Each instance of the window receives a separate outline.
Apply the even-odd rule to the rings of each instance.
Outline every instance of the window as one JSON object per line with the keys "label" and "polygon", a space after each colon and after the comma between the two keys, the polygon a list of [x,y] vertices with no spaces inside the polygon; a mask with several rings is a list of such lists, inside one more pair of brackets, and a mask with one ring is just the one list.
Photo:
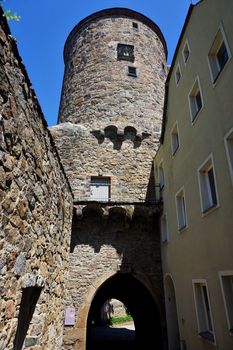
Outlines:
{"label": "window", "polygon": [[200,86],[199,78],[197,78],[193,86],[189,95],[189,102],[191,117],[192,121],[194,121],[199,113],[203,106],[202,97]]}
{"label": "window", "polygon": [[138,29],[138,23],[134,22],[133,23],[132,22],[133,26],[134,29]]}
{"label": "window", "polygon": [[91,199],[97,201],[109,201],[110,199],[110,178],[106,177],[100,177],[91,177],[90,196]]}
{"label": "window", "polygon": [[187,62],[190,55],[190,50],[189,45],[187,39],[186,42],[184,46],[183,50],[182,54],[183,52],[183,58],[185,63]]}
{"label": "window", "polygon": [[118,44],[117,49],[118,60],[124,60],[133,62],[135,57],[134,56],[134,46],[130,45],[122,44]]}
{"label": "window", "polygon": [[230,172],[232,183],[233,185],[233,127],[224,138],[226,151]]}
{"label": "window", "polygon": [[223,69],[227,62],[230,58],[231,56],[230,52],[224,32],[222,26],[221,26],[216,36],[215,37],[214,41],[208,54],[208,60],[211,76],[213,83],[214,83]]}
{"label": "window", "polygon": [[233,271],[228,271],[230,272],[220,272],[220,280],[223,296],[224,303],[225,307],[228,325],[228,328],[231,333],[233,333]]}
{"label": "window", "polygon": [[18,324],[16,333],[14,341],[14,349],[22,349],[25,338],[27,334],[28,329],[39,298],[42,290],[42,288],[38,287],[27,287],[22,290],[22,297],[20,305],[18,320]]}
{"label": "window", "polygon": [[198,326],[198,331],[199,335],[206,339],[210,341],[215,342],[212,317],[210,306],[209,297],[207,287],[205,280],[194,280],[193,283],[194,295],[197,318]]}
{"label": "window", "polygon": [[158,171],[159,169],[159,179],[160,189],[162,190],[164,187],[164,173],[163,166],[162,162],[159,166]]}
{"label": "window", "polygon": [[179,82],[181,78],[181,73],[180,66],[178,65],[175,72],[175,76],[176,84],[178,85]]}
{"label": "window", "polygon": [[161,221],[161,237],[162,243],[166,243],[168,240],[168,230],[167,217],[165,213],[163,216],[162,214]]}
{"label": "window", "polygon": [[176,204],[177,214],[178,224],[178,228],[180,231],[187,227],[187,221],[186,208],[185,201],[184,188],[182,188],[176,195]]}
{"label": "window", "polygon": [[128,70],[128,76],[137,77],[137,75],[136,68],[134,67],[130,67],[129,65]]}
{"label": "window", "polygon": [[204,213],[218,204],[218,201],[216,187],[215,174],[213,164],[213,159],[211,155],[198,170],[199,183],[200,191],[201,202],[202,212]]}
{"label": "window", "polygon": [[179,147],[179,143],[178,128],[177,123],[176,123],[172,130],[171,135],[171,141],[172,155],[174,155]]}

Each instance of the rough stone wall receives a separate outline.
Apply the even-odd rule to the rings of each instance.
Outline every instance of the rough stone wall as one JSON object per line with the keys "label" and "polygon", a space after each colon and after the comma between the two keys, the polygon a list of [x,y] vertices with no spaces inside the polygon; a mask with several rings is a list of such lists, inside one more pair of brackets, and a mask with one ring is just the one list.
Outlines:
{"label": "rough stone wall", "polygon": [[92,134],[89,126],[85,124],[85,126],[78,124],[64,123],[50,128],[58,149],[60,156],[71,186],[74,197],[74,201],[85,201],[90,199],[90,189],[91,177],[102,175],[111,179],[111,200],[117,202],[143,202],[148,199],[153,201],[154,197],[155,186],[154,182],[150,178],[152,174],[152,163],[153,151],[157,145],[157,136],[151,137],[140,142],[135,142],[130,135],[122,142],[111,138],[105,138],[101,142]]}
{"label": "rough stone wall", "polygon": [[[137,278],[145,281],[157,304],[161,319],[161,323],[165,322],[164,318],[162,276],[160,249],[160,243],[158,223],[158,212],[151,208],[140,206],[135,208],[134,206],[117,207],[110,207],[103,209],[97,206],[88,205],[82,209],[83,216],[79,218],[80,208],[77,208],[77,215],[74,216],[73,223],[71,245],[69,280],[69,295],[67,299],[67,306],[75,307],[76,313],[76,323],[80,315],[80,311],[84,304],[90,288],[98,279],[112,271],[116,273],[130,273]],[[75,328],[66,327],[64,337],[64,349],[69,350],[73,349],[74,344],[79,341],[79,333],[75,332]],[[81,347],[76,349],[85,349]]]}
{"label": "rough stone wall", "polygon": [[[74,194],[75,200],[86,199],[89,195],[90,177],[101,175],[111,177],[111,189],[114,200],[141,200],[146,198],[147,188],[151,172],[152,161],[158,146],[158,138],[160,133],[164,93],[164,84],[166,76],[166,55],[164,47],[158,35],[145,24],[135,19],[118,16],[107,18],[99,18],[80,29],[72,32],[65,46],[65,70],[59,118],[59,125],[51,129]],[[119,43],[134,46],[134,62],[117,59],[117,47]],[[128,66],[136,67],[138,76],[135,78],[128,75]],[[138,29],[133,28],[134,20],[138,25]]]}
{"label": "rough stone wall", "polygon": [[[137,202],[144,203],[154,199],[155,188],[147,188],[151,185],[154,186],[152,166],[152,160],[156,152],[161,127],[166,69],[166,52],[158,34],[136,16],[113,15],[106,18],[98,17],[73,30],[65,46],[65,70],[58,126],[50,128],[65,170],[70,182],[80,221],[73,220],[69,278],[69,296],[67,306],[76,307],[76,326],[66,328],[64,349],[70,349],[75,345],[80,350],[85,350],[85,316],[80,317],[87,293],[96,279],[111,271],[117,271],[117,265],[132,264],[136,276],[140,274],[147,283],[154,298],[163,310],[163,295],[158,216],[152,224],[149,212],[150,208],[137,217]],[[96,216],[95,212],[88,212],[90,206],[79,207],[82,201],[90,201],[91,176],[102,176],[111,178],[111,202],[118,202],[110,211],[111,215]],[[118,59],[117,54],[118,44],[134,45],[134,62]],[[130,209],[133,218],[129,220],[123,215],[115,216],[115,211],[128,212],[128,208],[121,205],[125,203],[132,205]],[[137,77],[128,76],[128,66],[137,68]],[[137,22],[139,29],[133,29],[133,22]],[[103,210],[108,212],[110,204]]]}
{"label": "rough stone wall", "polygon": [[[83,123],[95,127],[111,125],[124,126],[131,125],[152,131],[160,131],[164,92],[164,83],[166,76],[165,67],[166,63],[165,50],[157,34],[145,24],[136,20],[139,29],[133,29],[133,19],[122,17],[100,18],[70,36],[65,46],[65,71],[59,117],[59,122]],[[119,44],[134,45],[134,62],[117,59],[117,46]],[[136,67],[138,75],[137,79],[128,75],[128,66]]]}
{"label": "rough stone wall", "polygon": [[22,291],[29,287],[35,287],[42,288],[41,292],[28,333],[25,346],[31,349],[59,349],[62,342],[62,337],[64,314],[63,297],[65,289],[65,282],[68,266],[68,258],[72,205],[72,198],[69,186],[63,171],[49,132],[46,127],[41,110],[16,47],[15,41],[11,37],[8,27],[0,9],[0,113],[0,291],[1,295],[0,306],[0,350],[12,349],[17,327]]}

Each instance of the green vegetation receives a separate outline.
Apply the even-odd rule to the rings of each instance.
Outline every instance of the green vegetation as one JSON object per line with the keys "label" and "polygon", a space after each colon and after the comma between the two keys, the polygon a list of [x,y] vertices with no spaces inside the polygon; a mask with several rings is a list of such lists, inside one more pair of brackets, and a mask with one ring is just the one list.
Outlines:
{"label": "green vegetation", "polygon": [[5,4],[6,0],[0,0],[0,4],[3,8],[4,10],[4,14],[7,20],[8,21],[12,20],[17,21],[19,21],[21,17],[16,14],[18,13],[14,12],[14,13],[9,9],[5,10],[3,4],[4,2]]}
{"label": "green vegetation", "polygon": [[133,321],[133,319],[131,315],[127,315],[125,316],[113,317],[115,316],[111,317],[111,321],[110,319],[112,325],[117,324],[125,323],[126,322]]}

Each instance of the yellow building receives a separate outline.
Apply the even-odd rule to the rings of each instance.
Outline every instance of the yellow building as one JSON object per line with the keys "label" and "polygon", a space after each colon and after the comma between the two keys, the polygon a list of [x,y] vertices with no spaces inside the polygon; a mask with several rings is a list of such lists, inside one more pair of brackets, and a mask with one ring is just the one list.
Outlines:
{"label": "yellow building", "polygon": [[161,186],[161,192],[164,204],[161,219],[161,241],[169,346],[169,350],[181,349],[195,350],[210,349],[233,350],[233,344],[233,92],[233,0],[203,0],[195,5],[191,5],[179,40],[167,80],[163,125],[161,137],[161,144],[154,161],[155,175]]}

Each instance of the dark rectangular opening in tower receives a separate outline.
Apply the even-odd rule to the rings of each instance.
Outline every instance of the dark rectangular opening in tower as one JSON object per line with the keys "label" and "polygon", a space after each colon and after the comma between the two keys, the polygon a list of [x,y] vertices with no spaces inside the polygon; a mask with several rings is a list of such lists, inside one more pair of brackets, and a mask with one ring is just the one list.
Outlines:
{"label": "dark rectangular opening in tower", "polygon": [[118,44],[117,49],[117,56],[118,60],[124,60],[133,62],[135,58],[134,55],[134,46],[132,45],[122,44]]}
{"label": "dark rectangular opening in tower", "polygon": [[129,65],[128,70],[128,75],[133,77],[137,77],[137,72],[135,67],[130,67]]}

